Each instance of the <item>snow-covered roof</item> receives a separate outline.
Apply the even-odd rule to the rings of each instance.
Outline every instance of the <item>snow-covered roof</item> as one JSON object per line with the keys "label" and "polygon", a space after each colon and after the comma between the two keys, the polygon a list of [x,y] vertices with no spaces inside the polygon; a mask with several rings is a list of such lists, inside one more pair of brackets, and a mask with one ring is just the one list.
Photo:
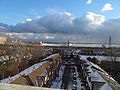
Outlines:
{"label": "snow-covered roof", "polygon": [[32,66],[28,68],[23,71],[22,71],[14,76],[10,77],[7,78],[0,81],[2,83],[9,83],[20,77],[24,75],[27,75],[35,70],[44,64],[46,61],[44,62],[42,62],[35,64]]}
{"label": "snow-covered roof", "polygon": [[[93,83],[98,83],[99,85],[98,84],[99,88],[103,88],[100,90],[106,90],[106,86],[108,90],[114,90],[110,87],[112,86],[109,86],[107,82],[105,81],[101,75],[92,68],[90,67],[92,66],[96,68],[96,69],[101,71],[105,74],[109,76],[106,72],[97,65],[91,62],[86,59],[86,56],[81,57],[83,58],[80,57],[80,60],[83,61],[84,67],[83,65],[84,69],[87,69],[86,72],[88,76],[88,78],[89,76],[91,80],[89,82],[89,78],[88,81],[89,84],[95,82]],[[85,67],[85,63],[87,65],[91,65],[89,67]],[[112,77],[112,79],[113,79],[113,78]]]}
{"label": "snow-covered roof", "polygon": [[[27,75],[35,70],[41,66],[48,61],[43,61],[45,62],[40,62],[31,66],[23,71],[22,71],[19,73],[11,77],[5,78],[7,79],[0,80],[1,83],[9,83],[20,77],[24,75]],[[42,60],[46,60],[56,55],[57,54],[52,54],[54,55],[51,55],[47,57],[44,59]]]}
{"label": "snow-covered roof", "polygon": [[60,55],[58,54],[53,54],[49,56],[42,60],[46,60],[52,58],[57,55]]}
{"label": "snow-covered roof", "polygon": [[96,72],[95,72],[91,74],[91,81],[94,82],[107,82]]}
{"label": "snow-covered roof", "polygon": [[111,61],[111,57],[113,59],[116,59],[116,61],[120,62],[120,57],[114,57],[108,56],[104,56],[96,55],[98,56],[92,55],[81,55],[80,57],[81,59],[85,59],[89,57],[93,58],[94,57],[101,61]]}

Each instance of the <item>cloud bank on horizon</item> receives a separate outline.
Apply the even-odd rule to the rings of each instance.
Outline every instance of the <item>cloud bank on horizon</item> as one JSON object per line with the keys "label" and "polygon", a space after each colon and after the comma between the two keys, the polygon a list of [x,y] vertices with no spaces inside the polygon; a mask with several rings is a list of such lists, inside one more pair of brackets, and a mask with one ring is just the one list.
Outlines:
{"label": "cloud bank on horizon", "polygon": [[102,23],[105,21],[105,17],[101,15],[93,13],[94,12],[89,12],[84,15],[81,17],[77,17],[68,12],[60,12],[55,14],[54,14],[43,17],[37,19],[33,19],[33,20],[29,18],[24,21],[20,23],[18,23],[14,26],[9,26],[6,24],[0,23],[0,32],[9,32],[24,33],[28,33],[26,32],[33,33],[64,33],[68,34],[75,33],[87,33],[92,31],[96,31],[101,25],[102,27]]}
{"label": "cloud bank on horizon", "polygon": [[[85,14],[81,17],[77,17],[68,12],[58,12],[58,13],[42,17],[34,19],[27,19],[24,21],[20,23],[18,23],[14,26],[9,26],[6,24],[0,23],[0,29],[1,35],[5,35],[8,36],[8,35],[13,38],[18,38],[24,40],[48,41],[66,41],[68,40],[76,42],[103,42],[101,43],[108,42],[109,35],[110,36],[112,36],[112,40],[116,43],[120,42],[119,38],[120,38],[119,33],[120,35],[120,19],[111,19],[106,21],[104,16],[91,12],[89,12]],[[5,33],[6,32],[8,33]]]}

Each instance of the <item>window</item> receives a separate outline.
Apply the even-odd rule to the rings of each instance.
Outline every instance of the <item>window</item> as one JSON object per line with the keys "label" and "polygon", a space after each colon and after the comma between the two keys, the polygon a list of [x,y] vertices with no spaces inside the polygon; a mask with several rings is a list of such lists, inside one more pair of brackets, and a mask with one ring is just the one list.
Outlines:
{"label": "window", "polygon": [[42,81],[40,76],[36,76],[36,84],[37,86],[41,86],[42,85]]}

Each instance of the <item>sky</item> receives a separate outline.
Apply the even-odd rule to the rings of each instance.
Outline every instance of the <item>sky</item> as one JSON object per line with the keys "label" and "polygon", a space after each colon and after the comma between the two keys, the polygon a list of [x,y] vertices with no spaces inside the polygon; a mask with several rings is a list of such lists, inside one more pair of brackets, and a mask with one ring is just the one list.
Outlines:
{"label": "sky", "polygon": [[[120,10],[119,3],[120,5],[120,0],[90,0],[92,2],[89,4],[86,3],[89,1],[85,0],[0,0],[0,22],[5,23],[10,25],[14,25],[26,19],[26,18],[30,18],[34,19],[37,16],[45,16],[51,14],[51,13],[56,11],[60,12],[64,12],[64,11],[72,13],[74,15],[79,17],[83,15],[87,12],[93,12],[95,13],[104,15],[107,18],[105,19],[110,19],[119,18]],[[101,10],[106,3],[110,3],[114,9],[108,12],[102,12]]]}
{"label": "sky", "polygon": [[120,0],[0,0],[0,36],[8,36],[12,38],[25,40],[40,41],[67,41],[69,40],[73,42],[81,42],[100,43],[104,43],[108,42],[110,35],[112,39],[112,43],[120,43],[120,39],[119,41],[120,35],[120,10],[119,3],[120,5]]}

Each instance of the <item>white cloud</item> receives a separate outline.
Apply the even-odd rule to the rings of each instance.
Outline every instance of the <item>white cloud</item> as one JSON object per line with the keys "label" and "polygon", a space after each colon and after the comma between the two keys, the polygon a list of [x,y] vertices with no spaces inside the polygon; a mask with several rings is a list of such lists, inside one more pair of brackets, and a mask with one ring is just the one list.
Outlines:
{"label": "white cloud", "polygon": [[41,16],[36,16],[35,19],[39,19],[43,17]]}
{"label": "white cloud", "polygon": [[55,37],[50,35],[46,35],[45,38],[46,39],[50,40],[51,39],[55,39]]}
{"label": "white cloud", "polygon": [[97,28],[104,22],[105,18],[104,16],[90,12],[86,13],[84,16],[80,18],[75,16],[68,12],[58,12],[58,13],[42,17],[38,17],[38,19],[27,19],[23,22],[17,24],[9,29],[13,32],[22,32],[39,33],[73,33],[73,32],[77,33],[82,31],[83,32],[89,31],[93,31]]}
{"label": "white cloud", "polygon": [[68,12],[59,12],[59,14],[63,15],[63,14],[68,16],[72,16],[72,14]]}
{"label": "white cloud", "polygon": [[102,9],[101,11],[104,11],[102,12],[113,10],[113,8],[111,4],[110,3],[106,3]]}
{"label": "white cloud", "polygon": [[46,11],[51,14],[59,13],[61,11],[57,8],[47,8]]}
{"label": "white cloud", "polygon": [[29,18],[25,20],[28,21],[29,21],[29,22],[33,20]]}
{"label": "white cloud", "polygon": [[21,22],[24,23],[31,22],[33,20],[29,18],[28,18],[24,21]]}
{"label": "white cloud", "polygon": [[[18,38],[23,40],[40,41],[67,41],[69,40],[75,42],[100,42],[104,43],[108,42],[109,35],[110,36],[112,36],[112,40],[115,44],[116,42],[120,43],[120,39],[119,41],[120,35],[120,19],[113,19],[106,21],[104,16],[102,15],[91,12],[86,13],[86,14],[81,17],[77,17],[68,12],[60,12],[58,13],[46,16],[36,19],[30,20],[28,19],[26,23],[19,23],[14,26],[9,26],[5,24],[1,23],[0,24],[0,32],[9,32],[13,34],[9,34],[10,36],[11,37],[16,39]],[[0,37],[2,35],[8,35],[7,33],[3,34],[4,33],[0,33]]]}
{"label": "white cloud", "polygon": [[85,16],[86,21],[87,20],[92,24],[100,25],[105,21],[105,17],[102,15],[96,14],[92,12],[88,12]]}
{"label": "white cloud", "polygon": [[87,0],[86,4],[91,4],[92,2],[92,0]]}
{"label": "white cloud", "polygon": [[87,32],[90,31],[88,32],[95,31],[97,30],[97,27],[98,29],[105,20],[105,17],[102,15],[96,14],[92,12],[89,12],[87,13],[82,17],[79,19],[80,18],[75,18],[77,19],[73,22],[75,23],[74,26],[78,32],[79,31]]}

